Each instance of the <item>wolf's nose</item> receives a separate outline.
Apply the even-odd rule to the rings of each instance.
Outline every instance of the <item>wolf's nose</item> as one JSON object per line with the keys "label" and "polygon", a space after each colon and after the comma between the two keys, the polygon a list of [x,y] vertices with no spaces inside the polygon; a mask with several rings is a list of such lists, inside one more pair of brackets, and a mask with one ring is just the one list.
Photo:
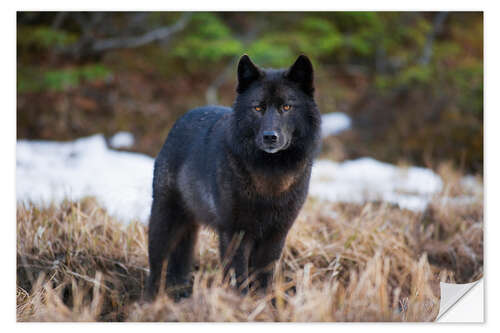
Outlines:
{"label": "wolf's nose", "polygon": [[263,133],[263,137],[264,143],[269,144],[276,143],[278,140],[278,133],[275,131],[266,131],[264,132]]}

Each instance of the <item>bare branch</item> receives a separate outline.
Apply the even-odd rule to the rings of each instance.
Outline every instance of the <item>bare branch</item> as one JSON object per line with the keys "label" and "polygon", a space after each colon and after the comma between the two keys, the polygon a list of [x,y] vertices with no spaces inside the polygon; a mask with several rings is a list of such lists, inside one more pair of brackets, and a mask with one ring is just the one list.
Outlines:
{"label": "bare branch", "polygon": [[437,35],[441,32],[444,22],[447,17],[449,13],[447,12],[438,12],[434,17],[432,30],[428,34],[422,55],[419,60],[419,63],[423,65],[427,65],[430,61],[432,57],[433,51],[433,46],[436,35]]}
{"label": "bare branch", "polygon": [[[205,93],[205,96],[207,104],[218,104],[218,89],[228,80],[230,76],[233,72],[236,65],[239,59],[240,55],[232,58],[225,68],[215,79],[208,87]],[[251,29],[245,35],[240,38],[244,45],[247,45],[251,43],[262,29],[262,22],[258,23],[260,24],[256,24],[255,28]]]}
{"label": "bare branch", "polygon": [[68,16],[69,13],[67,12],[58,12],[55,17],[53,22],[52,23],[52,28],[57,30],[58,29],[61,27],[65,20]]}
{"label": "bare branch", "polygon": [[207,89],[205,95],[206,100],[207,104],[213,105],[218,104],[218,95],[217,91],[220,86],[225,83],[232,73],[237,62],[240,56],[233,58],[226,66],[225,68],[216,78],[210,85]]}
{"label": "bare branch", "polygon": [[189,21],[192,14],[190,13],[185,13],[176,23],[170,26],[162,27],[153,30],[139,36],[129,37],[122,37],[103,39],[94,41],[91,46],[91,52],[98,53],[114,49],[133,48],[139,47],[156,41],[164,40],[171,37],[175,33],[184,29]]}

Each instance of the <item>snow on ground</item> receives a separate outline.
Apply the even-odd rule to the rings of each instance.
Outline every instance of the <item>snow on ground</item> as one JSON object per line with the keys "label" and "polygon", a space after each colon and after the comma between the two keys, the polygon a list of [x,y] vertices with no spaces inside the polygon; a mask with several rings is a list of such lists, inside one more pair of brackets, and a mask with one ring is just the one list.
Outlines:
{"label": "snow on ground", "polygon": [[111,137],[109,142],[111,147],[116,149],[121,148],[129,148],[133,146],[135,141],[132,133],[124,131],[120,131]]}
{"label": "snow on ground", "polygon": [[350,128],[351,126],[351,118],[344,113],[338,112],[333,112],[331,113],[323,114],[322,117],[321,134],[323,138],[327,137],[331,135],[335,135],[340,133]]}
{"label": "snow on ground", "polygon": [[371,158],[362,158],[360,159],[338,163],[327,160],[316,160],[312,173],[309,195],[333,202],[348,202],[361,203],[369,201],[384,201],[399,205],[400,207],[416,211],[420,211],[424,209],[433,196],[441,190],[443,185],[441,178],[430,169],[416,167],[402,168],[386,163],[380,162]]}
{"label": "snow on ground", "polygon": [[105,138],[100,134],[70,142],[18,141],[16,151],[16,195],[18,201],[32,201],[36,203],[46,204],[52,201],[59,202],[65,198],[75,200],[88,196],[95,196],[100,203],[108,210],[109,214],[125,221],[136,218],[142,221],[147,221],[152,199],[151,195],[152,189],[153,159],[145,155],[136,153],[114,151],[107,148]]}
{"label": "snow on ground", "polygon": [[[152,199],[151,195],[152,189],[153,159],[143,154],[115,151],[107,148],[105,138],[101,135],[95,135],[69,142],[29,141],[21,140],[17,142],[16,195],[18,201],[31,202],[44,205],[53,202],[59,202],[66,198],[76,200],[88,196],[95,196],[111,215],[127,223],[134,218],[147,223]],[[362,203],[368,201],[384,201],[396,204],[403,208],[419,211],[423,210],[433,195],[441,191],[443,185],[439,176],[429,169],[416,167],[402,168],[368,158],[337,163],[327,160],[317,160],[313,168],[310,187],[310,195],[319,199],[334,202],[347,202]],[[472,178],[463,180],[472,184]]]}

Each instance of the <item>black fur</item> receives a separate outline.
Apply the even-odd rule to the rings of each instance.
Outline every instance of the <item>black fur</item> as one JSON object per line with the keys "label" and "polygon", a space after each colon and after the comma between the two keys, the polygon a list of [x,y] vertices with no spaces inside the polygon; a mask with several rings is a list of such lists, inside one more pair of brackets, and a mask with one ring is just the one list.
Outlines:
{"label": "black fur", "polygon": [[259,69],[245,54],[239,61],[237,96],[233,108],[210,106],[194,109],[187,113],[176,122],[155,162],[153,186],[153,200],[149,228],[149,250],[150,272],[145,292],[150,299],[157,293],[163,262],[168,259],[166,279],[167,289],[173,291],[176,297],[187,294],[194,247],[199,224],[205,224],[213,228],[219,235],[221,259],[226,277],[235,277],[237,286],[245,293],[250,286],[265,291],[273,275],[274,264],[280,257],[286,236],[306,198],[313,159],[319,147],[320,115],[313,98],[313,70],[309,59],[303,55],[287,70]]}

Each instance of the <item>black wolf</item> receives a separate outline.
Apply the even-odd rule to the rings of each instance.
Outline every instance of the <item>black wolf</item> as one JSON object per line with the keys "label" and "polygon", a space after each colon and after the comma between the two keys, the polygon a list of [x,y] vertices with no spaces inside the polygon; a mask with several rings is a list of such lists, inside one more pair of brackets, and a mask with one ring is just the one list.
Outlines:
{"label": "black wolf", "polygon": [[199,225],[208,225],[218,233],[224,276],[231,277],[241,291],[245,293],[251,288],[265,292],[273,275],[274,264],[280,257],[286,236],[307,196],[312,164],[320,143],[320,114],[314,100],[313,69],[310,60],[302,54],[289,69],[260,69],[245,54],[239,61],[237,95],[233,108],[210,106],[193,109],[180,118],[174,125],[155,162],[153,185],[153,201],[149,226],[149,253],[150,273],[146,288],[146,296],[151,299],[157,293],[163,262],[168,259],[166,278],[167,290],[182,290],[176,297],[189,294],[190,272]]}

